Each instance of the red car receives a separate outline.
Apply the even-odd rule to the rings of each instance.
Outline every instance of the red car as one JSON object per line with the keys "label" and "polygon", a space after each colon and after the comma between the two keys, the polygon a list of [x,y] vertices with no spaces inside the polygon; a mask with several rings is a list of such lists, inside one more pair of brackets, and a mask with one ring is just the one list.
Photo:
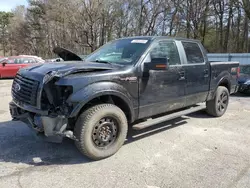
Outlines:
{"label": "red car", "polygon": [[37,64],[44,63],[44,60],[36,56],[31,56],[22,55],[18,56],[13,56],[0,59],[0,78],[14,78],[19,69],[24,67]]}

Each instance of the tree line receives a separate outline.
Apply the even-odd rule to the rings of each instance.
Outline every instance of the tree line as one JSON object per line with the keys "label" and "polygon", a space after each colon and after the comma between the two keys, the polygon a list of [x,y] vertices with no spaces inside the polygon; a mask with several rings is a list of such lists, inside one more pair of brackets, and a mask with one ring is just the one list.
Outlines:
{"label": "tree line", "polygon": [[10,12],[0,12],[0,55],[9,56],[7,55],[29,54],[36,55],[46,58],[54,57],[53,50],[54,46],[60,46],[71,50],[79,54],[87,54],[93,51],[107,42],[111,40],[126,36],[135,36],[142,35],[180,37],[199,39],[210,53],[225,53],[230,52],[241,53],[249,51],[249,34],[250,4],[249,0],[104,0],[29,0],[29,7],[18,6]]}

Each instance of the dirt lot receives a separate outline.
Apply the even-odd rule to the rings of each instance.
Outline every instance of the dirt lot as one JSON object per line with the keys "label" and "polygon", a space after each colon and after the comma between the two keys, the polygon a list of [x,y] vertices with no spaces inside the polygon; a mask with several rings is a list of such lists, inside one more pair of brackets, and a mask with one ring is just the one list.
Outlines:
{"label": "dirt lot", "polygon": [[149,129],[141,131],[129,131],[128,140],[118,153],[112,157],[98,162],[92,162],[85,158],[75,149],[73,141],[69,140],[65,140],[63,144],[54,144],[42,142],[33,137],[30,130],[23,124],[19,122],[11,122],[8,110],[8,104],[11,99],[10,94],[10,87],[13,80],[0,80],[0,188],[10,188],[21,187],[25,188],[48,187],[79,187],[83,188],[88,187],[143,187],[147,188],[168,187],[239,187],[237,188],[249,187],[250,183],[250,97],[240,96],[232,96],[228,111],[223,117],[218,119],[212,118],[201,112],[177,119]]}

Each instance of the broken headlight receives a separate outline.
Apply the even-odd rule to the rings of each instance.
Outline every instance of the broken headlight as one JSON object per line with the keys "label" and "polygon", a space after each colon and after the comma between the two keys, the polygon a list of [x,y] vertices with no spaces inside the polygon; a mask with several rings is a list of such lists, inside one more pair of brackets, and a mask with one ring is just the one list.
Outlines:
{"label": "broken headlight", "polygon": [[250,85],[250,80],[249,80],[244,83],[244,84],[249,85]]}
{"label": "broken headlight", "polygon": [[50,81],[56,76],[57,72],[55,71],[51,71],[49,72],[44,76],[43,80],[43,84],[46,84]]}

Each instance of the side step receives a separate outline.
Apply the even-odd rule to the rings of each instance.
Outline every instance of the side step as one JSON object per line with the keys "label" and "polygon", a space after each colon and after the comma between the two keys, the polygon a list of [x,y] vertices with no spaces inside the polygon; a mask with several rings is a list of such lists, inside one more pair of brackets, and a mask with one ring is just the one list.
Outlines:
{"label": "side step", "polygon": [[199,106],[192,107],[188,109],[176,112],[163,116],[153,119],[148,120],[144,122],[139,123],[134,125],[133,126],[132,128],[136,130],[140,130],[154,125],[159,124],[163,122],[171,120],[188,114],[196,112],[202,110],[203,110],[207,107],[204,105],[197,105]]}

